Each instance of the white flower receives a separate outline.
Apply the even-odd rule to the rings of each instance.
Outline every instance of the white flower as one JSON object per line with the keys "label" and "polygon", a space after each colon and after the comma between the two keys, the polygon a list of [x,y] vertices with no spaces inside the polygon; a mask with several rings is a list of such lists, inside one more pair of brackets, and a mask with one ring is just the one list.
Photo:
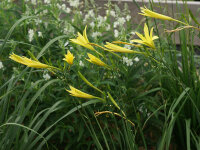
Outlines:
{"label": "white flower", "polygon": [[45,74],[43,74],[43,78],[46,80],[49,80],[51,78],[49,74],[47,73]]}
{"label": "white flower", "polygon": [[64,4],[62,4],[61,7],[62,10],[65,10],[66,9],[66,5]]}
{"label": "white flower", "polygon": [[99,15],[97,18],[98,24],[97,26],[99,27],[103,26],[104,22],[105,24],[106,18],[107,17],[103,17]]}
{"label": "white flower", "polygon": [[4,69],[2,68],[4,67],[2,62],[0,60],[0,69]]}
{"label": "white flower", "polygon": [[115,11],[111,10],[110,13],[111,16],[115,17],[116,16]]}
{"label": "white flower", "polygon": [[126,63],[127,63],[127,66],[132,66],[133,64],[132,59],[128,59]]}
{"label": "white flower", "polygon": [[109,31],[111,28],[110,24],[107,24],[106,29],[106,31]]}
{"label": "white flower", "polygon": [[133,63],[132,59],[128,59],[128,58],[123,56],[122,59],[124,60],[122,60],[124,65],[125,64],[128,66],[132,66],[133,64]]}
{"label": "white flower", "polygon": [[138,56],[137,58],[136,56],[134,59],[135,62],[138,62],[139,60]]}
{"label": "white flower", "polygon": [[95,23],[93,22],[91,22],[90,25],[93,29],[95,25]]}
{"label": "white flower", "polygon": [[64,45],[65,48],[69,43],[68,40]]}
{"label": "white flower", "polygon": [[115,29],[114,32],[114,37],[116,37],[116,39],[119,35],[119,31]]}
{"label": "white flower", "polygon": [[80,60],[79,65],[82,67],[84,67],[84,63]]}
{"label": "white flower", "polygon": [[128,58],[123,56],[122,59],[124,60],[122,60],[124,64],[127,63],[128,59]]}
{"label": "white flower", "polygon": [[58,10],[59,9],[61,9],[61,5],[57,3]]}
{"label": "white flower", "polygon": [[67,14],[68,13],[72,12],[71,11],[71,10],[68,6],[66,9]]}
{"label": "white flower", "polygon": [[83,22],[86,22],[89,18],[90,17],[89,14],[86,14],[84,18]]}
{"label": "white flower", "polygon": [[119,22],[117,21],[115,22],[114,23],[114,28],[116,28],[119,24]]}
{"label": "white flower", "polygon": [[139,107],[138,110],[143,113],[146,112],[144,106],[143,102]]}
{"label": "white flower", "polygon": [[49,4],[50,4],[50,0],[44,0],[44,3]]}
{"label": "white flower", "polygon": [[127,14],[126,19],[128,22],[131,18],[131,16],[129,15],[128,16]]}
{"label": "white flower", "polygon": [[99,32],[93,32],[92,35],[93,38],[97,38],[97,36],[101,36],[102,34]]}
{"label": "white flower", "polygon": [[135,32],[133,31],[130,33],[133,35],[135,35]]}
{"label": "white flower", "polygon": [[64,33],[67,34],[73,34],[75,30],[74,29],[74,28],[71,24],[67,23],[65,24]]}
{"label": "white flower", "polygon": [[122,17],[118,19],[119,24],[122,25],[126,22],[125,18],[123,17]]}
{"label": "white flower", "polygon": [[30,43],[33,39],[34,35],[34,30],[33,29],[29,29],[28,33],[29,41]]}
{"label": "white flower", "polygon": [[36,5],[36,0],[31,0],[31,3],[34,5]]}
{"label": "white flower", "polygon": [[38,19],[35,20],[36,25],[40,24],[41,22],[42,24],[42,20]]}
{"label": "white flower", "polygon": [[112,76],[111,74],[110,79],[115,79],[116,77],[117,76]]}
{"label": "white flower", "polygon": [[100,15],[98,15],[97,20],[99,21],[103,21],[103,17]]}
{"label": "white flower", "polygon": [[48,13],[48,10],[46,8],[44,11],[43,9],[43,13],[44,15]]}
{"label": "white flower", "polygon": [[79,4],[79,0],[69,0],[69,5],[72,7],[78,7],[80,3]]}
{"label": "white flower", "polygon": [[42,32],[39,31],[38,33],[38,37],[43,37]]}
{"label": "white flower", "polygon": [[93,10],[89,10],[88,15],[90,15],[92,17],[96,16],[95,15]]}

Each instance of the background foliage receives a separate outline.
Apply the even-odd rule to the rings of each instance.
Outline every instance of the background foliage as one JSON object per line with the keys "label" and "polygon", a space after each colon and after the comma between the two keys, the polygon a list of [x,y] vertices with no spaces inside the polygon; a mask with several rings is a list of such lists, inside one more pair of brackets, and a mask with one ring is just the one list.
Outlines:
{"label": "background foliage", "polygon": [[[121,59],[97,47],[94,47],[105,56],[105,61],[115,69],[110,70],[97,66],[86,61],[87,54],[90,50],[72,43],[68,40],[76,37],[78,32],[82,33],[86,25],[89,41],[100,45],[117,40],[126,41],[136,38],[135,31],[142,33],[143,27],[132,22],[129,9],[127,5],[122,9],[108,1],[104,8],[98,7],[94,1],[69,0],[65,2],[55,0],[33,1],[35,0],[13,2],[8,0],[4,0],[0,5],[0,92],[0,141],[1,149],[14,149],[18,150],[29,149],[131,149],[199,149],[200,145],[199,128],[200,105],[199,101],[200,91],[198,53],[198,49],[191,40],[198,31],[194,29],[183,30],[179,32],[180,46],[177,46],[171,34],[166,33],[155,42],[156,50],[150,52],[154,58],[162,63],[156,63],[153,59],[137,54],[120,54]],[[87,85],[79,76],[78,70],[94,85],[105,92],[109,92],[120,108],[120,111],[109,97],[103,97],[108,101],[104,103],[95,99],[89,100],[72,97],[65,90],[70,85],[96,96],[102,97],[100,93]],[[46,70],[29,68],[10,60],[8,55],[13,52],[22,56],[31,57],[33,53],[42,62],[64,69],[63,73],[54,74]],[[154,35],[161,35],[156,27],[165,22],[147,18],[143,20],[148,23],[149,28],[155,27]],[[71,67],[62,60],[69,49],[75,56],[74,63]],[[122,111],[126,114],[126,118],[107,113],[98,116],[94,113],[107,111],[114,112],[123,116]],[[195,23],[192,13],[186,15],[189,23]],[[145,51],[145,48],[137,48],[126,45],[120,45],[130,49]],[[127,119],[131,120],[135,125],[130,124]],[[183,20],[182,13],[178,19]]]}

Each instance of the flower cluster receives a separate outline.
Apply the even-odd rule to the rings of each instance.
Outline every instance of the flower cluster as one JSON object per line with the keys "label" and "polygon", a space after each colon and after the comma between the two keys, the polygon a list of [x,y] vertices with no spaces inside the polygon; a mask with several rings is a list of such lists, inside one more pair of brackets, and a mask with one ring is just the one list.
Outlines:
{"label": "flower cluster", "polygon": [[29,29],[28,34],[29,42],[32,42],[34,35],[34,30],[33,29]]}
{"label": "flower cluster", "polygon": [[46,74],[43,74],[43,78],[46,80],[49,80],[51,78],[49,74],[48,73],[44,73]]}
{"label": "flower cluster", "polygon": [[[135,48],[144,48],[141,46],[146,46],[150,49],[156,49],[154,42],[158,37],[153,35],[153,28],[149,31],[147,24],[144,24],[144,35],[137,32],[133,32],[141,39],[134,39],[129,43],[120,41],[108,42],[103,46],[94,43],[90,43],[87,36],[86,30],[87,26],[85,28],[82,34],[78,32],[77,38],[69,39],[73,43],[79,45],[92,51],[86,55],[89,57],[84,59],[88,60],[87,61],[96,65],[101,66],[107,69],[112,70],[112,66],[104,62],[106,60],[106,55],[101,53],[93,47],[96,46],[116,56],[121,58],[117,53],[124,53],[131,54],[143,55],[147,56],[145,52]],[[39,62],[36,58],[34,60],[27,58],[23,56],[19,56],[13,53],[10,56],[11,59],[17,62],[25,65],[29,67],[38,68],[44,68],[50,71],[55,70],[60,71],[61,69]],[[66,90],[73,96],[83,98],[93,98],[102,99],[98,97],[88,94],[77,89],[70,85],[70,90]],[[123,17],[119,17],[112,9],[109,14],[114,17],[118,17],[117,22],[114,22],[114,28],[125,24],[125,22],[130,20],[132,16]],[[66,62],[71,66],[74,62],[74,55],[70,52],[72,48],[66,52],[67,53],[63,59]],[[130,59],[127,57],[123,56],[122,59],[124,65],[125,63],[128,67],[133,65],[133,61],[138,62],[140,58],[136,57],[134,59]],[[97,16],[97,23],[98,21],[97,27],[99,27],[105,23],[107,17]],[[81,78],[90,86],[102,93],[103,93],[101,90],[94,86],[80,73]],[[33,39],[34,35],[34,29],[29,29],[28,33],[30,43]],[[79,7],[79,0],[74,1],[70,1],[70,7]],[[101,32],[96,31],[92,33],[93,40],[98,37],[103,35]],[[94,11],[90,10],[85,19],[87,20],[88,17],[95,17]],[[51,77],[48,73],[44,73],[43,78],[48,81]],[[79,62],[79,66],[83,67],[85,65],[81,59]],[[38,37],[43,37],[42,31],[38,31]],[[114,29],[115,33],[115,37],[119,36],[118,30]],[[64,47],[68,47],[69,43],[68,41],[63,43]],[[93,22],[91,22],[90,25],[93,29],[96,24]],[[66,9],[66,6],[64,4],[60,6],[62,9]],[[43,2],[47,5],[50,1],[46,0]],[[115,44],[124,44],[126,45],[123,47]],[[133,42],[140,44],[140,45],[133,44]],[[149,12],[144,10],[145,14]],[[135,50],[132,50],[132,46],[133,48]]]}
{"label": "flower cluster", "polygon": [[124,64],[126,64],[128,66],[132,66],[133,64],[133,63],[132,59],[128,59],[127,57],[123,57],[123,60],[122,60]]}

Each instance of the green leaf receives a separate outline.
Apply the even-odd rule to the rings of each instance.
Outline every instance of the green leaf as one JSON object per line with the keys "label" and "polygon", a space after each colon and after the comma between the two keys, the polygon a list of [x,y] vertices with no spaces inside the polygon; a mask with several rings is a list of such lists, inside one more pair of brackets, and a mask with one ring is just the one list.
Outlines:
{"label": "green leaf", "polygon": [[184,121],[186,121],[186,140],[187,146],[187,150],[191,150],[190,145],[190,140],[191,142],[190,138],[190,134],[191,130],[190,132],[191,120],[189,119]]}
{"label": "green leaf", "polygon": [[45,51],[55,42],[59,40],[64,38],[68,38],[68,36],[66,35],[61,35],[63,36],[59,36],[49,41],[42,49],[38,55],[37,58],[38,59],[42,56],[43,56]]}
{"label": "green leaf", "polygon": [[27,19],[32,19],[37,17],[35,16],[27,16],[29,17],[25,16],[27,17],[23,17],[16,22],[11,28],[7,34],[3,43],[0,50],[2,50],[0,52],[0,56],[2,54],[4,47],[6,43],[10,37],[12,33],[16,27],[17,26],[22,22]]}
{"label": "green leaf", "polygon": [[36,61],[38,61],[38,59],[36,59],[36,58],[32,52],[28,50],[28,53],[31,58]]}
{"label": "green leaf", "polygon": [[78,70],[78,73],[82,80],[91,87],[100,92],[103,94],[103,91],[102,91],[90,83]]}
{"label": "green leaf", "polygon": [[193,21],[199,26],[200,26],[200,25],[194,16],[191,10],[189,8],[189,14]]}
{"label": "green leaf", "polygon": [[[89,101],[75,107],[69,111],[61,117],[46,129],[41,133],[41,136],[43,136],[53,127],[59,122],[71,114],[82,108],[92,104],[98,103],[103,101],[99,100],[92,100],[90,101]],[[36,143],[40,140],[40,138],[36,138],[36,140],[35,138],[29,146],[29,149],[31,149],[35,144]]]}
{"label": "green leaf", "polygon": [[124,112],[123,113],[123,109],[122,111],[121,108],[119,106],[110,94],[111,93],[107,92],[110,99],[113,104],[121,111],[124,116],[126,116]]}

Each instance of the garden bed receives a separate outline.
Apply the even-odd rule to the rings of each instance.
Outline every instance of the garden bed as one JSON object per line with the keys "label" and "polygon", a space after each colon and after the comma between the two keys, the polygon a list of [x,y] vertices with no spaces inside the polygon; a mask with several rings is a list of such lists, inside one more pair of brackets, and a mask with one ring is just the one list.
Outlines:
{"label": "garden bed", "polygon": [[[200,130],[199,126],[200,106],[200,75],[199,71],[200,61],[197,51],[198,47],[198,41],[192,41],[197,38],[200,30],[198,19],[197,6],[195,2],[187,2],[196,6],[194,7],[178,2],[167,3],[154,1],[153,9],[148,1],[139,2],[125,1],[110,1],[88,0],[81,1],[77,0],[68,0],[64,1],[56,0],[52,1],[48,0],[23,0],[16,3],[11,0],[4,0],[0,5],[0,112],[0,150],[7,150],[34,150],[53,149],[66,150],[70,149],[77,150],[93,149],[102,150],[143,150],[156,149],[160,150],[191,149],[199,149]],[[190,14],[188,8],[193,8]]]}

